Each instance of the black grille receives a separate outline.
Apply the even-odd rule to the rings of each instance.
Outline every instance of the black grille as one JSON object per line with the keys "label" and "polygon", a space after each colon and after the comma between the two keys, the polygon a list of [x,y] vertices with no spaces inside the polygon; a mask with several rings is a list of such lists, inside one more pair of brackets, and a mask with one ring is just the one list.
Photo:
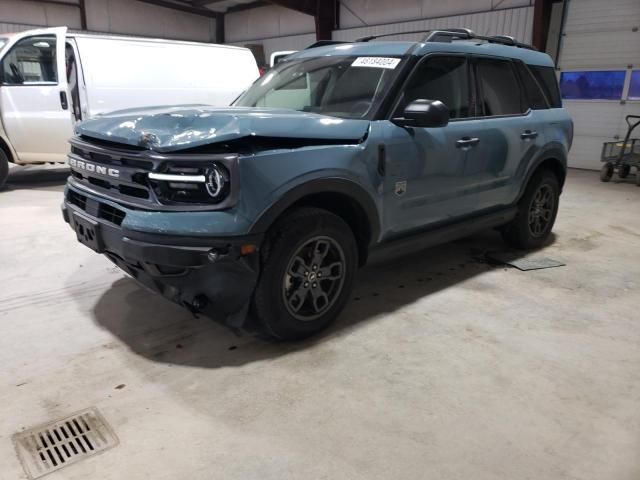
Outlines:
{"label": "black grille", "polygon": [[126,216],[126,212],[110,205],[89,198],[73,190],[69,189],[67,195],[67,201],[90,215],[96,216],[110,223],[120,226]]}
{"label": "black grille", "polygon": [[[204,210],[228,208],[235,204],[237,188],[233,187],[238,177],[233,175],[239,158],[234,154],[191,154],[177,153],[165,154],[138,147],[79,136],[71,138],[71,151],[69,155],[69,163],[72,175],[70,186],[102,196],[116,203],[140,209],[182,210],[184,208]],[[220,170],[227,173],[225,179],[225,189],[215,199],[210,195],[204,182],[187,183],[149,179],[150,172],[180,175],[204,175],[213,164],[218,165]],[[87,212],[96,217],[97,212]]]}
{"label": "black grille", "polygon": [[109,205],[101,203],[99,206],[98,213],[99,218],[101,218],[111,223],[115,224],[119,226],[121,225],[126,215],[125,212]]}
{"label": "black grille", "polygon": [[111,143],[108,148],[103,142],[93,141],[90,144],[73,139],[69,159],[73,177],[78,181],[89,186],[107,191],[111,195],[146,200],[154,200],[154,196],[147,179],[147,173],[154,170],[154,161],[140,158],[135,158],[143,154],[140,150],[133,148],[124,149],[122,145],[117,149]]}
{"label": "black grille", "polygon": [[85,212],[86,209],[86,205],[87,197],[76,192],[72,190],[69,190],[68,193],[67,198],[69,202],[75,205]]}

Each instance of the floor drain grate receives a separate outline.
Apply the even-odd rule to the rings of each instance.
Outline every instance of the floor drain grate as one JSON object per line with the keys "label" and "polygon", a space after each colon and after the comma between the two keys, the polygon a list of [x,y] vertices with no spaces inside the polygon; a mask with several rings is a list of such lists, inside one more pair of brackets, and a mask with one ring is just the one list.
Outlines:
{"label": "floor drain grate", "polygon": [[96,408],[90,408],[63,419],[14,434],[13,438],[19,458],[29,478],[35,479],[73,463],[106,450],[118,444],[118,439]]}

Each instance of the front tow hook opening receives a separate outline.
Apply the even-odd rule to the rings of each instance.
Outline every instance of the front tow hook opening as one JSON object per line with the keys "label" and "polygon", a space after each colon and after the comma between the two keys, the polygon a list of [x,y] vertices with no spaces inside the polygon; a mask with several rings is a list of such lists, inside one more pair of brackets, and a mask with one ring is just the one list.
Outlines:
{"label": "front tow hook opening", "polygon": [[209,303],[209,300],[206,295],[200,294],[195,296],[191,303],[184,301],[182,302],[185,307],[190,311],[194,318],[199,318],[198,315],[200,313],[206,308]]}

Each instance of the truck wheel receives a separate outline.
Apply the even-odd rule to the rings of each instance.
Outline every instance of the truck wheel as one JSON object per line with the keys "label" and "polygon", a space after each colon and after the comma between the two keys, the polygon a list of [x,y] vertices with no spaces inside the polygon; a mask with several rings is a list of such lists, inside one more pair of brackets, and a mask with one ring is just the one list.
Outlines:
{"label": "truck wheel", "polygon": [[280,340],[293,340],[305,338],[327,327],[343,309],[349,298],[354,282],[358,259],[356,242],[350,227],[339,217],[320,208],[301,208],[293,211],[276,224],[268,234],[263,254],[262,270],[254,296],[253,311],[268,334]]}
{"label": "truck wheel", "polygon": [[550,170],[542,170],[534,175],[529,182],[525,192],[518,204],[518,212],[515,219],[502,230],[504,240],[509,244],[517,248],[526,249],[532,249],[541,247],[547,239],[553,227],[557,214],[560,188],[557,177]]}
{"label": "truck wheel", "polygon": [[2,189],[8,177],[9,173],[9,164],[8,159],[4,151],[0,148],[0,189]]}
{"label": "truck wheel", "polygon": [[618,174],[619,178],[623,179],[627,177],[629,175],[631,168],[631,166],[629,165],[623,165],[619,167]]}
{"label": "truck wheel", "polygon": [[612,164],[608,163],[606,163],[601,169],[600,176],[600,180],[603,182],[609,182],[612,177],[614,172],[614,168]]}

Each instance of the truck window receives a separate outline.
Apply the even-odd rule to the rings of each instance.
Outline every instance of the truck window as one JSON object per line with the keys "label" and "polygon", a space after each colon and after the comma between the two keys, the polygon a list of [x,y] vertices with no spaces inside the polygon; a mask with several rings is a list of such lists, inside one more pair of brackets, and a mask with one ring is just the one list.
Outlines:
{"label": "truck window", "polygon": [[468,117],[470,101],[467,62],[464,57],[448,57],[442,56],[429,59],[421,63],[414,71],[405,90],[403,100],[400,107],[401,112],[411,102],[418,99],[438,100],[444,103],[449,109],[451,119]]}
{"label": "truck window", "polygon": [[529,68],[542,88],[550,104],[550,108],[561,108],[562,106],[561,99],[555,72],[554,67],[534,66],[529,65]]}
{"label": "truck window", "polygon": [[52,35],[42,35],[23,39],[16,43],[7,54],[2,61],[0,72],[2,76],[2,83],[6,85],[24,85],[28,84],[57,83],[56,50],[56,38]]}
{"label": "truck window", "polygon": [[477,65],[478,81],[480,89],[480,102],[483,107],[485,116],[495,116],[520,114],[526,111],[528,107],[526,106],[517,77],[510,61],[487,59],[477,59]]}

